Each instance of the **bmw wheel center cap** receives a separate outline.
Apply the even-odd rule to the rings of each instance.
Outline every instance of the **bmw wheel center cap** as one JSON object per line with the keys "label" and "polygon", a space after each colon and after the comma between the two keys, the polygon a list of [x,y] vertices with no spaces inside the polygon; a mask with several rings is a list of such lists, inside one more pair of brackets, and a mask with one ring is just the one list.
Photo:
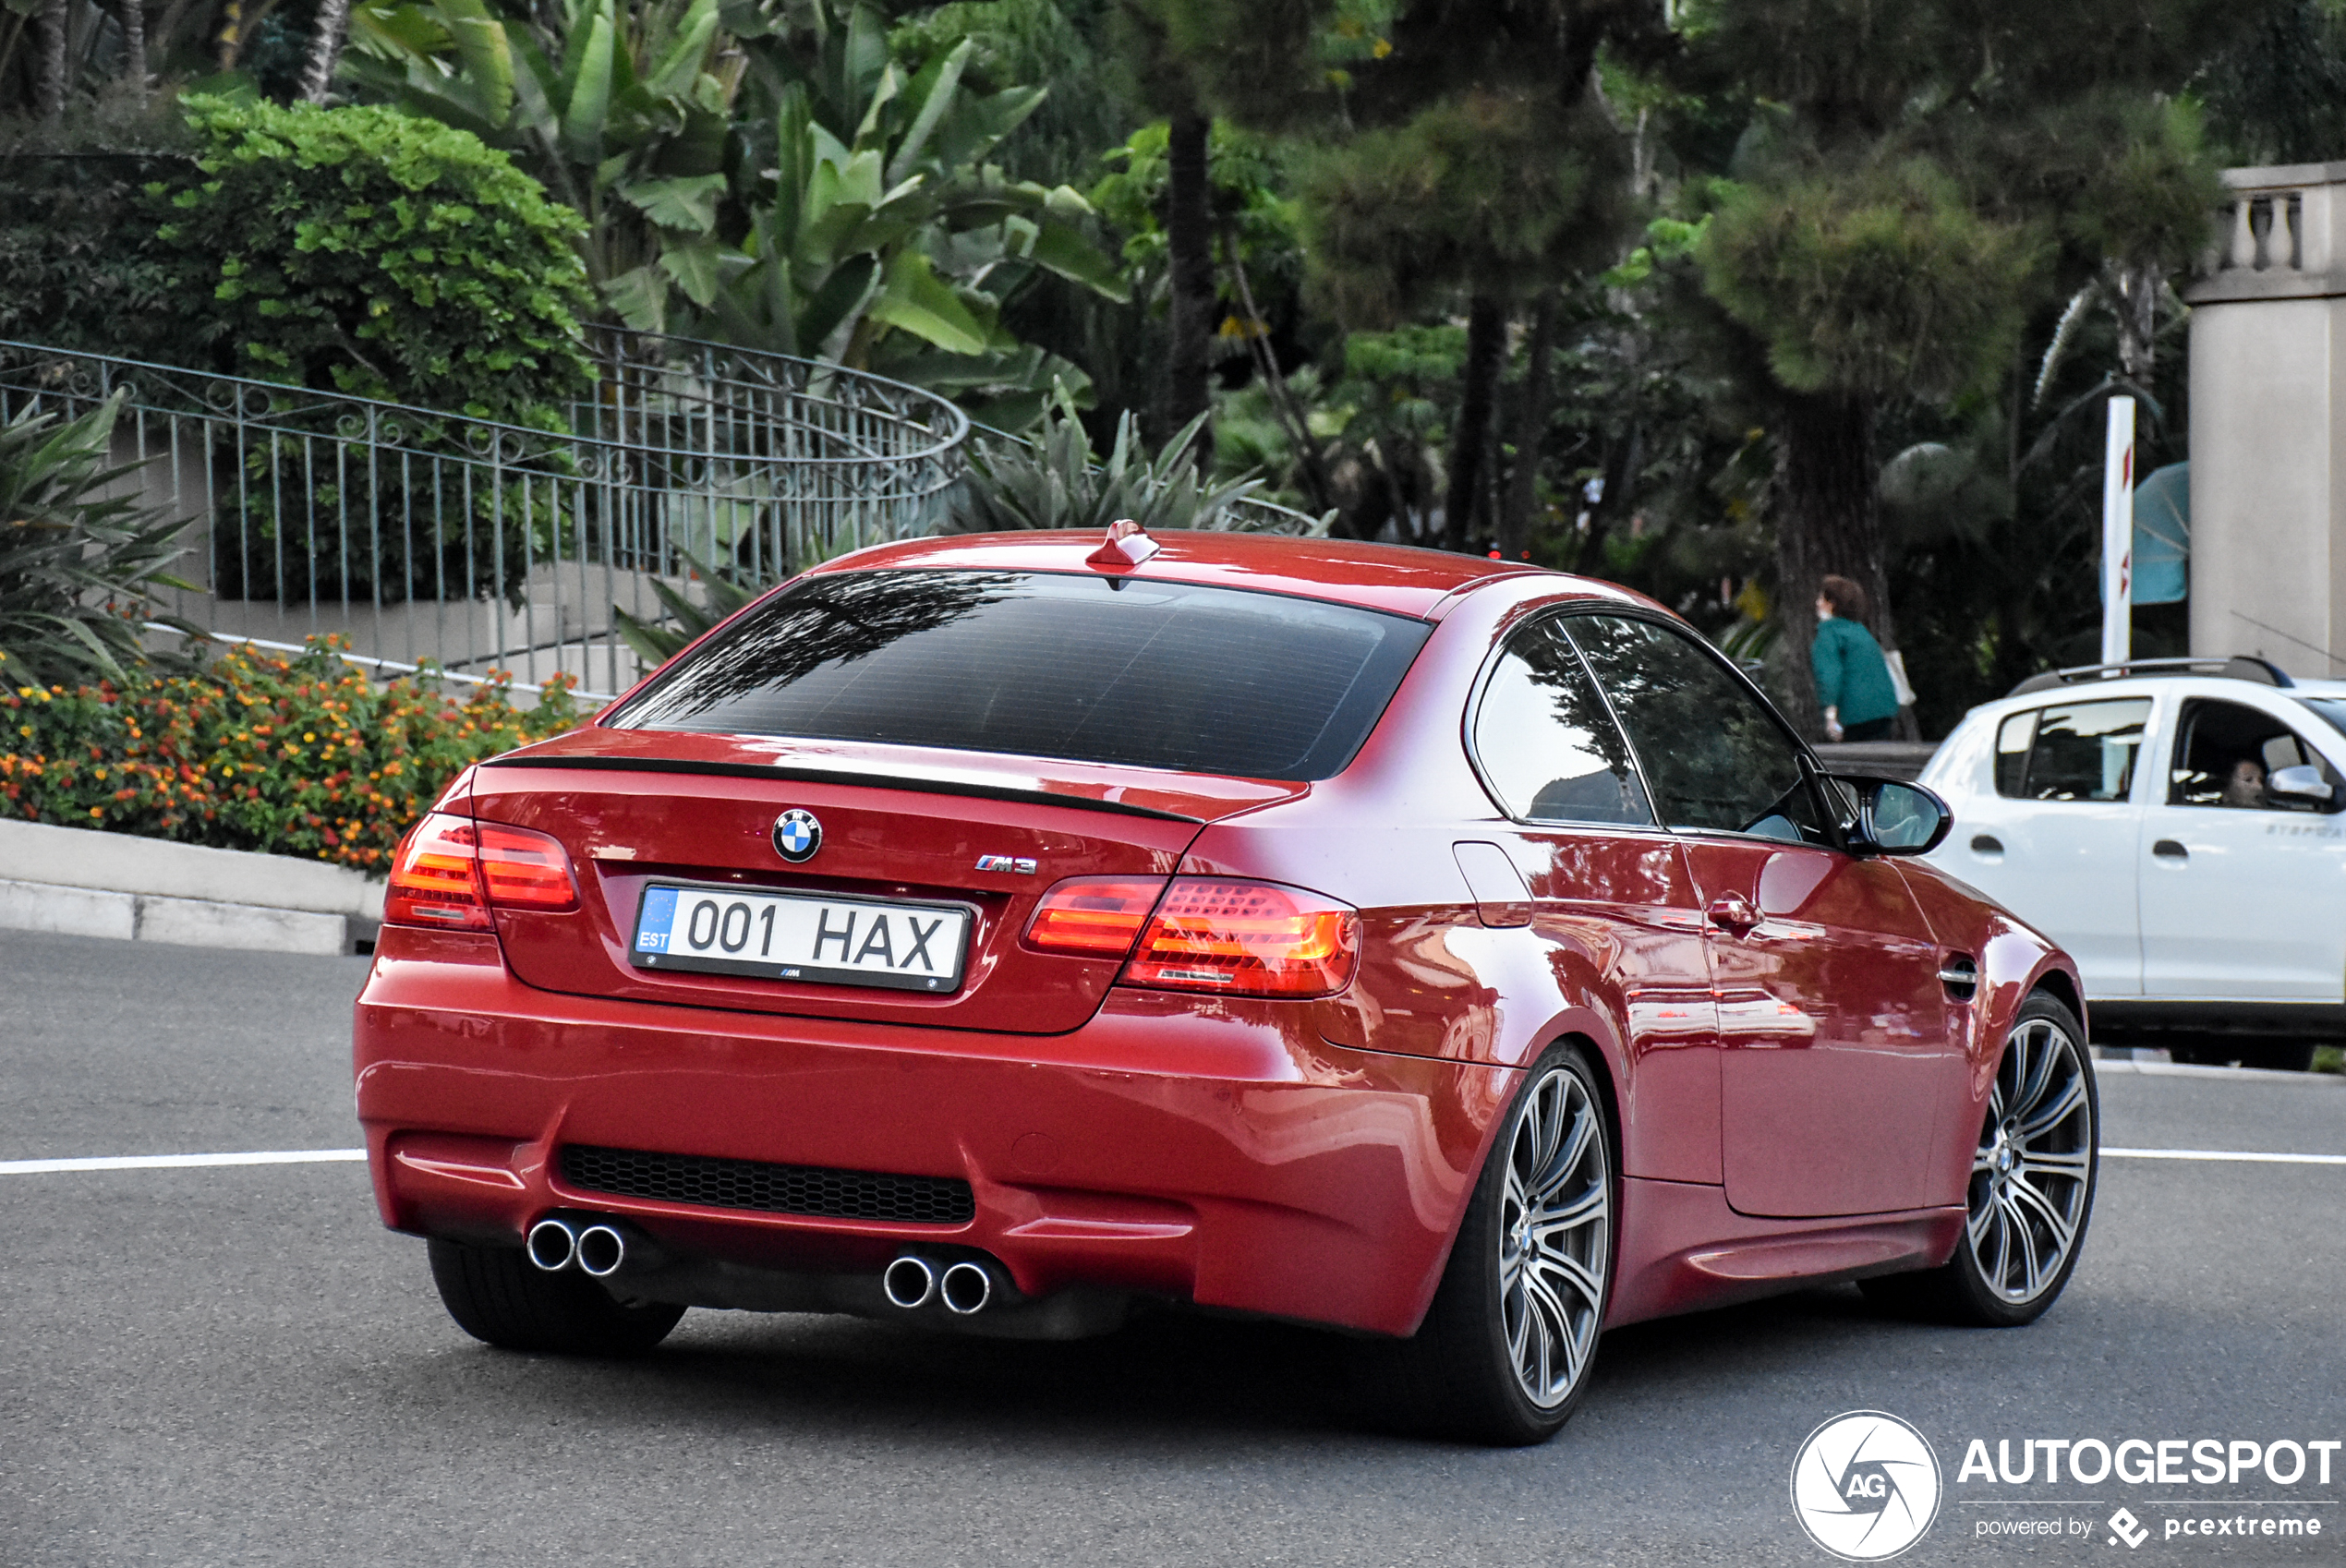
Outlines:
{"label": "bmw wheel center cap", "polygon": [[823,833],[819,821],[808,811],[794,808],[784,813],[776,821],[772,829],[772,841],[777,851],[784,860],[795,863],[809,860],[820,848]]}

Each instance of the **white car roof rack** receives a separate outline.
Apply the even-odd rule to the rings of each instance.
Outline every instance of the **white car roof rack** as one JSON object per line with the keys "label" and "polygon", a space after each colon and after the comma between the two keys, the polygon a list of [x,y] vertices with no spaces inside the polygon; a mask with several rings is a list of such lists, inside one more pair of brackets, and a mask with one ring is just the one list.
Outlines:
{"label": "white car roof rack", "polygon": [[2170,657],[2141,659],[2120,663],[2080,666],[2042,672],[2025,679],[2006,694],[2011,696],[2093,681],[2136,676],[2204,676],[2235,679],[2275,687],[2292,687],[2295,683],[2286,672],[2267,659],[2250,656],[2234,656],[2228,657]]}

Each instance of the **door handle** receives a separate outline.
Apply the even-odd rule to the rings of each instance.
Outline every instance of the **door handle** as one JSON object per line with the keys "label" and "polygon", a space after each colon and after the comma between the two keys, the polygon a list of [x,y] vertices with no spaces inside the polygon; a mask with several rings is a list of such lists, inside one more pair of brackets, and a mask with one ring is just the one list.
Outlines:
{"label": "door handle", "polygon": [[1974,836],[1970,842],[1970,847],[1973,851],[1982,854],[2001,854],[2004,850],[2004,846],[2001,840],[1989,835],[1982,834]]}
{"label": "door handle", "polygon": [[1760,923],[1761,916],[1749,900],[1738,894],[1729,894],[1716,899],[1709,906],[1708,917],[1713,925],[1740,933],[1748,930]]}
{"label": "door handle", "polygon": [[2164,838],[2155,841],[2151,850],[2155,856],[2181,861],[2188,861],[2188,851],[2181,842],[2171,838]]}

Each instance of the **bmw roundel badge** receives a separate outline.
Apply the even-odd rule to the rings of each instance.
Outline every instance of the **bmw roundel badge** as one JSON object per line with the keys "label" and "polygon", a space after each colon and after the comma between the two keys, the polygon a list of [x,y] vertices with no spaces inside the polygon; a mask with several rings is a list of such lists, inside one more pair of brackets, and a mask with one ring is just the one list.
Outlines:
{"label": "bmw roundel badge", "polygon": [[776,821],[772,829],[772,841],[777,851],[784,860],[794,863],[805,862],[817,852],[822,842],[823,831],[819,821],[808,811],[794,808],[784,813]]}

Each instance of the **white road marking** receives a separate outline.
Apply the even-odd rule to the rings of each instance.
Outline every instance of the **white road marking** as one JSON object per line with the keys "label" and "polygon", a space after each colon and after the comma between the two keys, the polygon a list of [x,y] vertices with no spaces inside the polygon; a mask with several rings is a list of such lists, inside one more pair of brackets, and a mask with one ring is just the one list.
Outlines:
{"label": "white road marking", "polygon": [[2099,1152],[2105,1157],[2215,1162],[2329,1164],[2346,1165],[2346,1154],[2316,1154],[2280,1152],[2111,1148],[2105,1147]]}
{"label": "white road marking", "polygon": [[0,1175],[247,1165],[359,1162],[367,1158],[364,1149],[340,1149],[268,1152],[248,1152],[167,1155],[106,1156],[0,1161]]}

